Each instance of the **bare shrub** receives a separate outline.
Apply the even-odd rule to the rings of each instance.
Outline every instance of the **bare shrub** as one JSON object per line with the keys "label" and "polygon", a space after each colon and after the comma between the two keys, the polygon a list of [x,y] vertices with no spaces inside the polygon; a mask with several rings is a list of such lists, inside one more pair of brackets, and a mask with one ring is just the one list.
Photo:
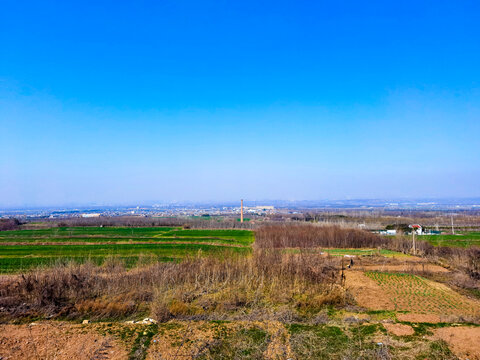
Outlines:
{"label": "bare shrub", "polygon": [[179,263],[158,263],[128,271],[119,263],[113,260],[100,267],[89,263],[81,265],[70,264],[66,265],[58,264],[55,268],[33,271],[8,282],[0,283],[0,316],[7,317],[37,316],[79,318],[87,316],[92,319],[121,318],[150,311],[160,321],[172,318],[204,318],[206,314],[211,318],[224,318],[227,314],[242,314],[254,309],[286,306],[296,311],[316,311],[328,304],[342,304],[345,300],[345,292],[339,285],[339,276],[332,259],[321,258],[306,254],[284,254],[272,249],[255,251],[253,255],[248,257],[234,256],[223,259],[204,257],[188,258]]}
{"label": "bare shrub", "polygon": [[17,219],[13,218],[11,219],[0,219],[0,231],[10,230],[14,230],[19,228],[21,224],[21,222]]}
{"label": "bare shrub", "polygon": [[38,269],[23,275],[9,282],[0,284],[0,304],[2,316],[30,316],[34,314],[50,317],[60,316],[75,317],[89,313],[92,318],[125,316],[138,310],[138,304],[151,299],[152,293],[147,284],[151,287],[144,274],[136,272],[128,272],[120,265],[99,267],[89,263],[80,265],[73,263],[68,264],[58,264],[54,267],[49,269]]}
{"label": "bare shrub", "polygon": [[358,248],[366,247],[373,248],[385,246],[388,240],[373,233],[367,231],[349,228],[343,228],[337,225],[321,226],[310,224],[284,224],[280,225],[267,225],[256,230],[256,241],[255,246],[259,248],[282,248],[295,247],[300,248],[323,247]]}
{"label": "bare shrub", "polygon": [[258,249],[251,257],[222,260],[207,258],[188,259],[170,270],[160,275],[162,279],[155,284],[152,311],[157,318],[165,319],[172,318],[186,318],[203,313],[233,313],[239,310],[243,311],[287,305],[295,309],[317,311],[327,304],[339,305],[344,302],[346,292],[339,286],[338,272],[331,260],[304,254],[283,254],[272,249],[268,251]]}

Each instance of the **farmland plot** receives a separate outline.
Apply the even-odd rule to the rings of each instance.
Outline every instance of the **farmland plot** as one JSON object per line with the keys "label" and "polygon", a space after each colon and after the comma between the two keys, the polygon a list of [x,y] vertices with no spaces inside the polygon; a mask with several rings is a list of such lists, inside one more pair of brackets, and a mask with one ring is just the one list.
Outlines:
{"label": "farmland plot", "polygon": [[465,233],[450,235],[422,235],[418,236],[419,240],[424,240],[435,246],[458,247],[463,247],[467,248],[473,246],[480,246],[480,232],[469,232]]}
{"label": "farmland plot", "polygon": [[23,271],[40,266],[47,267],[63,262],[71,262],[82,263],[89,261],[99,265],[104,263],[106,259],[114,258],[128,267],[159,261],[177,261],[186,256],[192,256],[201,253],[217,256],[228,253],[236,253],[245,254],[250,252],[250,246],[254,240],[253,232],[244,230],[195,230],[167,227],[132,228],[126,227],[60,227],[44,229],[4,231],[0,233],[0,273],[13,273]]}
{"label": "farmland plot", "polygon": [[397,273],[377,272],[366,272],[365,275],[376,282],[383,290],[394,305],[395,311],[407,311],[421,314],[458,315],[476,315],[480,314],[480,305],[477,301],[471,300],[461,295],[444,285],[423,278],[415,275]]}

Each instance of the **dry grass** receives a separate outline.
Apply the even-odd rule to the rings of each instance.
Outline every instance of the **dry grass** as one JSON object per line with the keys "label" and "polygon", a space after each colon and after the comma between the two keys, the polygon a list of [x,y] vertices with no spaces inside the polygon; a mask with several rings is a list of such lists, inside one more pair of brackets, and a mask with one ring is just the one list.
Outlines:
{"label": "dry grass", "polygon": [[0,283],[0,316],[4,318],[35,317],[114,319],[151,314],[160,320],[175,318],[224,318],[229,316],[240,317],[256,311],[287,307],[289,311],[302,313],[316,311],[326,304],[343,304],[345,297],[343,289],[338,285],[340,280],[332,260],[305,254],[283,254],[274,250],[256,250],[253,255],[246,257],[230,257],[223,259],[201,256],[186,259],[179,263],[160,263],[128,271],[119,264],[113,262],[101,267],[90,264],[76,265],[59,265],[51,269],[35,271]]}
{"label": "dry grass", "polygon": [[326,304],[343,304],[345,297],[344,291],[338,284],[340,279],[331,260],[319,258],[311,255],[282,254],[277,251],[263,251],[257,250],[252,257],[238,258],[233,261],[219,261],[215,259],[191,259],[181,263],[175,271],[165,274],[165,277],[154,286],[154,298],[152,304],[152,313],[159,319],[166,320],[172,318],[193,318],[197,319],[214,318],[227,318],[239,312],[247,314],[253,311],[274,309],[287,305],[290,309],[302,312],[317,311]]}

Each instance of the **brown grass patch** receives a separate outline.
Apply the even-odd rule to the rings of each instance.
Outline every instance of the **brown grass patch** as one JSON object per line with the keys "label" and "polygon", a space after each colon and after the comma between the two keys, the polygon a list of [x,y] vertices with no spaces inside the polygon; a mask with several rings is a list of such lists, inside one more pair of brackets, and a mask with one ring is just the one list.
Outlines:
{"label": "brown grass patch", "polygon": [[386,323],[382,325],[387,329],[387,331],[397,336],[405,336],[412,335],[414,334],[414,330],[411,326],[404,324],[400,324]]}

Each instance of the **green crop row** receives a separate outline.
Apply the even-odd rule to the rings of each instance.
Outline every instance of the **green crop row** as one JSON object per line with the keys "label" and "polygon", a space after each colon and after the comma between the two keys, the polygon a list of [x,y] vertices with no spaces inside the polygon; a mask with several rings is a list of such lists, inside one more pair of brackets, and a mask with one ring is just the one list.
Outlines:
{"label": "green crop row", "polygon": [[246,246],[251,245],[254,240],[254,235],[252,231],[242,230],[209,230],[185,229],[166,227],[140,228],[114,227],[63,227],[59,228],[53,228],[33,230],[20,230],[0,232],[0,243],[17,242],[26,242],[81,241],[86,242],[99,241],[120,242],[132,240],[143,241],[171,241],[181,239],[185,241],[214,242],[233,243]]}

